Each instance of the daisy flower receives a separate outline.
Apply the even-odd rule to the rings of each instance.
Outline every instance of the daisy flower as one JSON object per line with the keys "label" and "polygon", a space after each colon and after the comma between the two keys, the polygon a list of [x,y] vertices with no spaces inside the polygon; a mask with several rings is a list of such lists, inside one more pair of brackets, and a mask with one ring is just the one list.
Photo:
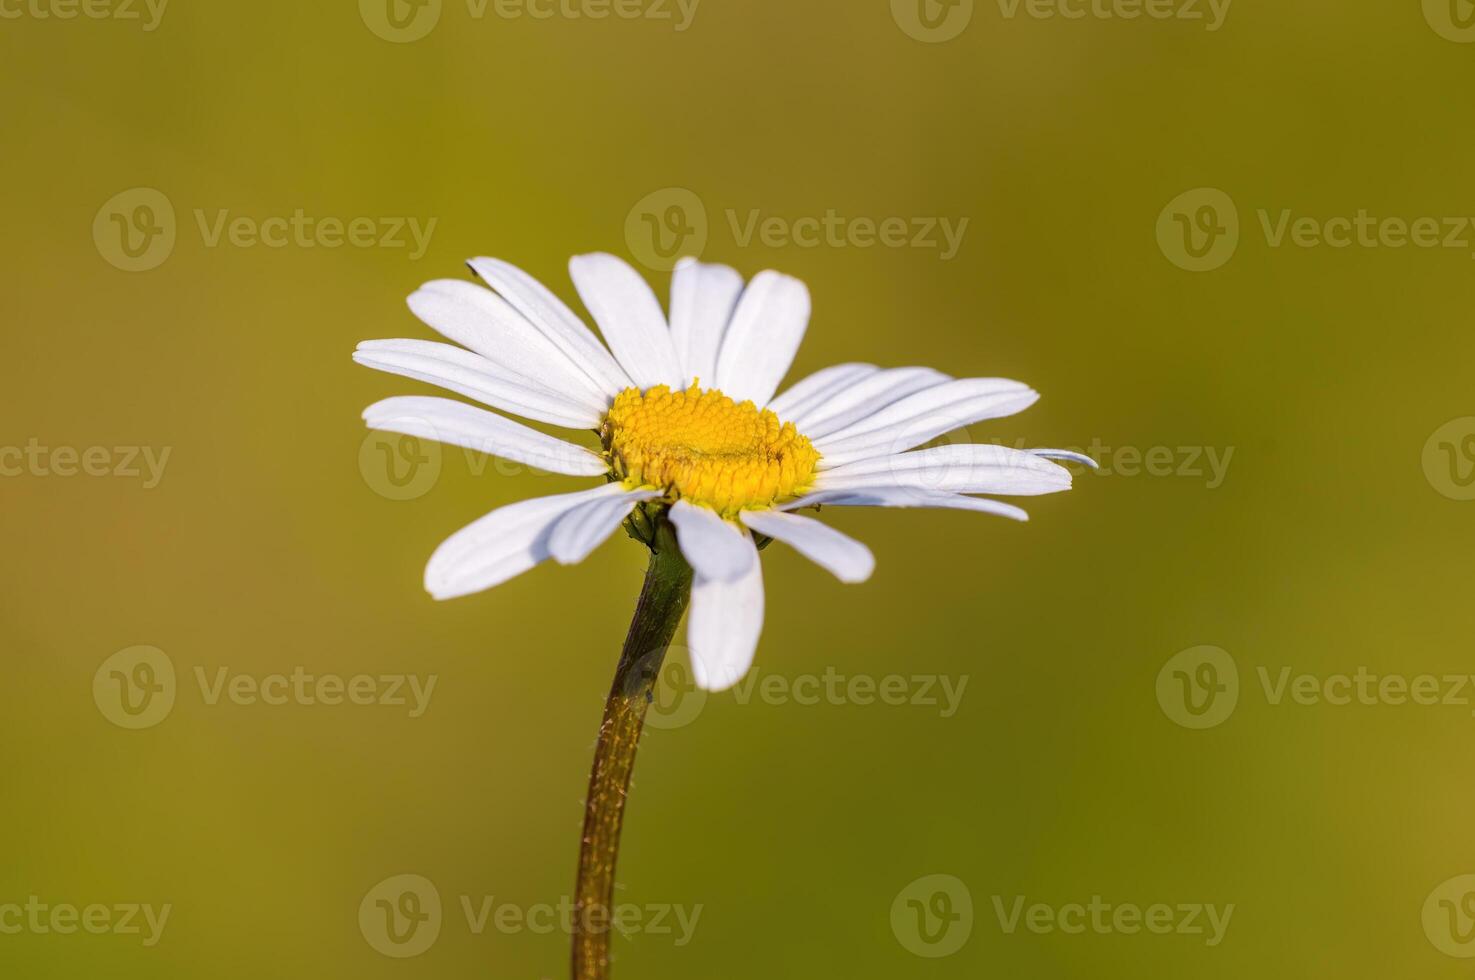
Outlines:
{"label": "daisy flower", "polygon": [[752,663],[765,615],[759,549],[771,539],[785,543],[847,583],[864,582],[875,562],[865,545],[798,511],[825,506],[926,507],[973,511],[1026,520],[1019,507],[972,494],[1027,496],[1069,490],[1072,475],[1056,459],[1094,463],[1073,453],[969,444],[916,448],[956,429],[1025,410],[1039,395],[1024,383],[1000,378],[955,378],[930,368],[847,363],[819,370],[776,395],[804,336],[812,310],[808,290],[800,280],[768,270],[746,283],[734,269],[685,259],[674,269],[668,318],[653,290],[635,270],[610,254],[590,254],[570,260],[572,283],[603,334],[607,348],[552,291],[507,262],[482,257],[467,263],[484,284],[443,279],[425,284],[407,301],[415,316],[454,344],[411,339],[365,341],[353,355],[361,365],[440,386],[512,416],[598,434],[598,446],[580,446],[458,400],[394,396],[363,412],[369,427],[476,450],[556,473],[602,480],[592,489],[522,501],[493,511],[450,537],[430,557],[424,587],[439,600],[492,588],[550,558],[563,565],[581,561],[622,526],[654,548],[657,530],[669,521],[682,554],[693,570],[688,635],[694,679],[705,690],[720,690],[739,682]]}
{"label": "daisy flower", "polygon": [[668,316],[644,278],[616,257],[595,253],[570,260],[574,286],[603,334],[606,347],[559,298],[521,270],[496,259],[473,259],[469,267],[486,285],[456,280],[429,282],[408,299],[412,312],[453,344],[408,339],[364,342],[353,356],[362,365],[440,386],[505,413],[598,435],[598,446],[580,446],[458,400],[397,396],[368,407],[363,416],[372,429],[441,441],[557,473],[602,480],[589,490],[527,500],[497,509],[446,539],[429,560],[424,585],[438,600],[467,595],[498,585],[544,561],[578,563],[622,526],[651,549],[651,563],[606,704],[591,771],[577,878],[572,963],[574,980],[607,980],[610,966],[609,930],[594,922],[612,906],[620,832],[639,738],[658,670],[686,607],[693,680],[704,690],[722,690],[742,680],[753,660],[765,614],[759,550],[774,540],[787,544],[846,582],[863,582],[875,568],[866,546],[798,511],[829,506],[932,507],[1027,519],[1018,507],[976,494],[1027,496],[1067,490],[1072,476],[1057,460],[1092,461],[1072,452],[964,444],[918,448],[968,424],[1018,413],[1039,397],[1026,384],[999,378],[956,379],[930,368],[848,363],[820,370],[776,395],[809,325],[810,297],[802,281],[768,270],[746,282],[731,268],[684,259],[674,270]]}

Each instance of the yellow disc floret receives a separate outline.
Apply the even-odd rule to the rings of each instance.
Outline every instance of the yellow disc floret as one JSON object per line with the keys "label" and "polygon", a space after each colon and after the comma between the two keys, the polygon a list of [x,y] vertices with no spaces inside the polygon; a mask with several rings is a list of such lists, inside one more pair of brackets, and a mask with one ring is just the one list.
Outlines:
{"label": "yellow disc floret", "polygon": [[813,481],[819,454],[792,423],[783,423],[772,411],[757,408],[750,400],[739,403],[716,389],[704,391],[695,385],[684,391],[673,391],[663,384],[643,393],[632,387],[616,396],[602,429],[602,438],[616,475],[631,487],[653,487],[731,516],[744,509],[762,508],[803,493]]}

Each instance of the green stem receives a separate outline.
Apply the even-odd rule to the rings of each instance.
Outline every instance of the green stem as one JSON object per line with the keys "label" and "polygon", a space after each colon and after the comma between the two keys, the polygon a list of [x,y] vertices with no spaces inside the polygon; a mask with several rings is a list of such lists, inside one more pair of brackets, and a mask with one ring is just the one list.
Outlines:
{"label": "green stem", "polygon": [[615,873],[624,808],[646,710],[665,655],[690,598],[692,570],[681,555],[671,526],[663,518],[654,529],[651,558],[640,598],[625,643],[605,709],[591,772],[580,854],[573,923],[572,975],[575,980],[605,980],[609,975],[609,946]]}

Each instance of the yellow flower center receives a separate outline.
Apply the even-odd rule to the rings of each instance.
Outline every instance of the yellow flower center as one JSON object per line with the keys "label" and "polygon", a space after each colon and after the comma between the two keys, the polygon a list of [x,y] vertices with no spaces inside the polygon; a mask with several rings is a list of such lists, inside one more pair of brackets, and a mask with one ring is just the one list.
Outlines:
{"label": "yellow flower center", "polygon": [[673,391],[663,384],[643,393],[633,387],[618,394],[609,410],[601,434],[616,475],[630,488],[653,487],[731,516],[744,509],[762,508],[801,494],[812,482],[820,455],[792,423],[782,423],[772,411],[758,409],[751,401],[737,402],[716,389],[704,391],[695,384],[685,391]]}

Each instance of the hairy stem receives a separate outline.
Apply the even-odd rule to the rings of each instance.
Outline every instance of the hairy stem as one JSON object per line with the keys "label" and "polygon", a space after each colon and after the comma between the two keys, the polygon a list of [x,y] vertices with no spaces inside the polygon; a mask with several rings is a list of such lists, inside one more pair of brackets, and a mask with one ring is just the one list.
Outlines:
{"label": "hairy stem", "polygon": [[663,520],[655,527],[650,564],[607,701],[591,772],[580,853],[573,926],[572,973],[574,980],[605,980],[609,975],[609,949],[615,871],[625,803],[647,707],[665,655],[690,598],[692,570],[680,554],[671,526]]}

